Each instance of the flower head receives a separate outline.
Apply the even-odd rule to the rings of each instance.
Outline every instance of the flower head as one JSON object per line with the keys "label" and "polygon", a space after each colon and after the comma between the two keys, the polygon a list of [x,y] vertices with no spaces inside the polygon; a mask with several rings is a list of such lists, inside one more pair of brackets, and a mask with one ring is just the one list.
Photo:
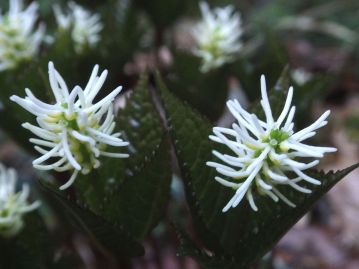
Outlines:
{"label": "flower head", "polygon": [[[83,89],[79,86],[75,86],[70,92],[64,80],[54,67],[53,63],[49,61],[49,77],[51,88],[55,98],[55,104],[48,104],[38,100],[29,89],[25,89],[27,95],[24,99],[17,96],[11,96],[11,100],[15,102],[36,116],[38,127],[29,123],[24,123],[23,127],[29,130],[39,138],[31,138],[29,141],[35,144],[35,148],[42,156],[33,161],[34,168],[43,170],[68,171],[73,171],[71,178],[59,189],[66,189],[72,184],[80,171],[84,174],[89,173],[92,169],[100,167],[99,155],[118,158],[128,157],[128,154],[110,152],[106,151],[107,146],[119,147],[126,146],[130,143],[123,141],[120,137],[121,133],[114,133],[115,125],[113,107],[114,98],[120,93],[122,87],[118,87],[105,97],[98,101],[93,101],[100,90],[108,74],[107,70],[103,71],[99,77],[98,75],[99,65],[95,66],[86,87]],[[54,159],[57,159],[49,164],[44,163]]]}
{"label": "flower head", "polygon": [[293,69],[290,74],[292,78],[298,85],[302,86],[306,84],[306,83],[312,79],[312,74],[304,69],[302,68],[296,68],[298,69]]}
{"label": "flower head", "polygon": [[15,235],[23,228],[24,224],[23,219],[23,215],[27,213],[36,209],[40,204],[39,200],[29,205],[27,200],[29,195],[30,190],[28,185],[24,184],[21,191],[16,193],[15,191],[16,187],[17,175],[15,169],[6,169],[0,162],[0,235],[4,237],[10,237]]}
{"label": "flower head", "polygon": [[23,10],[23,0],[10,0],[8,13],[0,14],[0,71],[15,68],[20,62],[29,60],[38,52],[40,44],[43,38],[45,29],[43,24],[41,25],[34,31],[36,21],[38,17],[38,4],[34,2],[30,4],[27,8]]}
{"label": "flower head", "polygon": [[226,63],[233,61],[240,50],[242,45],[239,39],[242,34],[241,20],[239,14],[235,12],[233,6],[227,6],[223,8],[218,8],[211,10],[206,2],[201,2],[200,7],[203,19],[196,26],[193,31],[192,34],[197,44],[197,48],[194,50],[194,54],[203,59],[202,62],[201,72],[207,72],[212,69],[218,68]]}
{"label": "flower head", "polygon": [[100,38],[100,31],[102,30],[103,26],[100,20],[100,16],[97,14],[92,14],[88,11],[82,7],[73,2],[68,3],[69,10],[68,14],[63,14],[59,6],[57,5],[54,6],[54,12],[58,26],[60,30],[71,31],[71,36],[74,42],[75,46],[75,50],[80,53],[87,47],[93,47],[99,42]]}
{"label": "flower head", "polygon": [[[287,185],[300,192],[311,193],[309,189],[299,185],[302,180],[315,185],[321,185],[320,181],[307,175],[304,171],[317,165],[320,160],[314,160],[304,163],[303,158],[322,158],[324,153],[335,152],[337,148],[327,147],[321,147],[304,144],[303,141],[315,135],[316,130],[326,125],[330,111],[327,111],[311,125],[295,133],[293,120],[295,112],[295,107],[291,105],[293,94],[293,87],[289,88],[288,95],[282,111],[276,121],[273,117],[267,93],[265,79],[262,75],[261,80],[261,105],[264,111],[266,120],[261,120],[255,115],[244,110],[236,99],[228,101],[227,105],[236,120],[231,129],[219,127],[213,127],[214,135],[209,136],[211,140],[226,145],[233,152],[234,156],[213,151],[214,155],[220,159],[224,164],[213,162],[206,162],[209,166],[213,167],[226,178],[216,176],[215,180],[225,186],[235,189],[236,191],[233,197],[223,209],[223,213],[237,206],[245,195],[253,211],[258,209],[254,201],[253,190],[261,195],[267,195],[276,202],[280,199],[292,207],[296,206],[284,196],[276,187],[280,185]],[[293,173],[295,177],[291,177]]]}

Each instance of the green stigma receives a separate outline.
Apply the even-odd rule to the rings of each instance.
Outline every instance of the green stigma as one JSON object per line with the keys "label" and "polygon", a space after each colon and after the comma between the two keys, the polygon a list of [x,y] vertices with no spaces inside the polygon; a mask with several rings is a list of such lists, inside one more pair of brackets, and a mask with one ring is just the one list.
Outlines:
{"label": "green stigma", "polygon": [[280,151],[280,147],[279,147],[281,143],[289,138],[289,134],[286,132],[282,130],[278,129],[275,129],[270,132],[270,134],[262,141],[269,144],[270,146],[274,148],[276,152]]}

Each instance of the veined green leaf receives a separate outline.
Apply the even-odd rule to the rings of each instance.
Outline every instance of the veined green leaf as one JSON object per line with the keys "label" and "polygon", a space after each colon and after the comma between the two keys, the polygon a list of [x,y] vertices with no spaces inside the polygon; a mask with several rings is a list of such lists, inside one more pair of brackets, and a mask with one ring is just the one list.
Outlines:
{"label": "veined green leaf", "polygon": [[86,209],[79,206],[74,202],[68,199],[48,185],[43,183],[41,185],[43,194],[46,200],[59,216],[64,224],[69,226],[71,230],[79,232],[89,237],[98,247],[102,248],[106,251],[112,252],[113,256],[118,256],[126,258],[143,255],[144,254],[144,250],[140,244],[122,227],[111,223],[99,216]]}
{"label": "veined green leaf", "polygon": [[179,247],[177,253],[180,256],[189,256],[195,259],[203,268],[208,269],[236,269],[235,261],[231,260],[224,256],[218,256],[211,252],[212,256],[200,249],[185,231],[176,226],[175,228],[179,242]]}

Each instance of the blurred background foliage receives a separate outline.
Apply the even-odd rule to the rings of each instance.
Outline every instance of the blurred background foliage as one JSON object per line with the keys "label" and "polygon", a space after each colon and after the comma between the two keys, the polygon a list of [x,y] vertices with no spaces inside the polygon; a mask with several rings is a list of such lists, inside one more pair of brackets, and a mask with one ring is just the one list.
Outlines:
{"label": "blurred background foliage", "polygon": [[[219,228],[223,218],[209,213],[210,209],[218,211],[228,193],[218,186],[209,184],[201,194],[197,188],[213,178],[213,173],[186,165],[192,162],[187,143],[198,149],[203,167],[210,148],[206,140],[201,148],[201,139],[205,140],[212,125],[229,125],[232,120],[224,108],[227,98],[238,98],[246,107],[255,108],[259,97],[259,76],[265,74],[269,88],[275,93],[293,85],[295,89],[296,121],[298,128],[306,126],[326,106],[339,108],[358,98],[359,80],[359,2],[355,0],[303,0],[299,1],[273,0],[219,0],[207,1],[211,7],[233,4],[241,15],[243,28],[243,48],[235,61],[204,74],[200,70],[200,61],[192,52],[194,41],[188,31],[200,17],[198,1],[184,0],[110,0],[104,1],[76,0],[78,4],[100,15],[104,25],[99,43],[93,48],[88,48],[81,54],[77,54],[69,33],[58,33],[53,10],[55,2],[65,8],[68,1],[37,0],[40,8],[40,20],[46,24],[46,38],[39,55],[30,62],[24,62],[15,69],[0,73],[0,126],[6,134],[0,140],[15,142],[28,152],[21,151],[24,163],[13,162],[18,153],[6,151],[0,157],[5,163],[22,169],[21,180],[39,178],[48,183],[37,186],[35,196],[43,197],[46,204],[37,215],[30,215],[26,228],[15,241],[0,240],[1,261],[0,268],[198,268],[191,260],[176,258],[173,254],[179,239],[181,243],[179,254],[193,256],[203,268],[239,268],[236,260],[241,254],[227,251],[228,245],[223,248],[223,243],[237,244]],[[52,98],[47,76],[47,64],[51,59],[71,88],[76,85],[85,86],[94,64],[99,64],[101,69],[109,69],[109,75],[101,95],[105,95],[120,84],[125,88],[120,101],[126,104],[124,109],[120,108],[117,126],[131,142],[131,158],[122,163],[106,160],[100,169],[78,179],[75,188],[65,194],[57,192],[56,185],[69,176],[29,172],[32,145],[28,141],[31,135],[20,126],[22,122],[36,122],[30,114],[9,101],[9,96],[13,94],[24,96],[24,89],[29,88],[42,100],[51,102]],[[348,129],[353,142],[359,140],[358,102],[353,104],[354,108],[344,112],[337,121],[332,134],[340,128]],[[289,220],[262,248],[258,257],[248,254],[248,264],[256,260],[278,241],[281,235],[305,213],[307,209]],[[274,254],[258,264],[258,268],[292,268],[277,262]],[[248,208],[242,207],[227,217],[240,223],[238,212],[249,217]],[[332,137],[323,131],[321,136],[315,138],[323,144],[336,144]],[[221,193],[220,200],[203,199],[206,193]],[[1,11],[7,10],[8,0],[1,0]],[[344,175],[329,175],[327,179],[338,180]],[[181,182],[182,176],[187,196],[186,205]],[[322,210],[317,208],[309,219],[314,219]],[[146,248],[146,258],[128,259],[142,254]],[[302,70],[302,76],[295,76],[295,70]],[[238,246],[242,246],[251,241],[242,241]],[[171,267],[167,257],[175,261]],[[180,128],[188,125],[187,132]],[[175,154],[180,163],[173,161]],[[242,232],[250,229],[241,226]],[[198,207],[199,200],[204,207]]]}

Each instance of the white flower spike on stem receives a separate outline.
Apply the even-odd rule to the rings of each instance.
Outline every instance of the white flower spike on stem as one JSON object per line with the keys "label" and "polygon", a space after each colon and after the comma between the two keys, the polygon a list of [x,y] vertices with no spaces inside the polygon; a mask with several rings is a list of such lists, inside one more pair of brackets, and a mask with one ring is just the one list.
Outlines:
{"label": "white flower spike on stem", "polygon": [[242,34],[242,30],[241,21],[239,13],[234,12],[234,6],[227,6],[223,8],[215,8],[214,10],[210,10],[208,4],[205,2],[200,2],[200,8],[202,15],[202,19],[192,31],[192,35],[196,42],[197,46],[193,53],[202,59],[201,71],[205,73],[211,70],[219,67],[236,59],[236,54],[242,49],[242,42],[239,40]]}
{"label": "white flower spike on stem", "polygon": [[9,0],[9,11],[4,14],[0,14],[0,71],[14,68],[21,62],[31,60],[34,55],[38,52],[41,41],[43,40],[45,29],[44,25],[42,23],[35,31],[34,29],[38,16],[38,4],[35,2],[31,3],[26,9],[23,9],[23,0]]}
{"label": "white flower spike on stem", "polygon": [[13,169],[6,169],[0,162],[0,235],[4,237],[11,237],[17,235],[24,225],[23,219],[23,215],[38,208],[41,202],[36,201],[31,204],[27,202],[30,190],[28,185],[24,184],[20,192],[16,192],[17,172]]}
{"label": "white flower spike on stem", "polygon": [[[226,145],[233,152],[234,156],[213,151],[214,155],[224,163],[207,162],[208,166],[214,167],[218,173],[222,174],[225,178],[216,176],[215,180],[221,184],[236,190],[235,194],[223,209],[223,213],[237,206],[245,195],[253,211],[258,210],[254,200],[253,192],[263,195],[267,195],[276,202],[281,200],[290,206],[295,207],[294,203],[290,201],[277,189],[277,185],[287,185],[302,193],[311,193],[311,190],[297,184],[303,181],[316,185],[321,185],[320,181],[307,175],[304,171],[317,165],[320,160],[314,160],[307,163],[303,162],[303,158],[322,158],[324,153],[335,152],[337,148],[312,146],[303,143],[303,141],[315,135],[317,130],[327,124],[326,120],[330,113],[329,109],[312,124],[300,131],[295,132],[293,120],[295,112],[295,107],[291,105],[293,94],[293,87],[289,88],[286,101],[282,111],[276,121],[273,117],[266,89],[265,77],[261,76],[261,105],[264,111],[266,120],[261,120],[255,115],[244,110],[237,100],[230,100],[226,103],[230,111],[237,121],[232,124],[232,128],[214,127],[210,140]],[[296,174],[294,178],[290,178],[290,173]]]}
{"label": "white flower spike on stem", "polygon": [[28,123],[24,123],[23,127],[29,130],[39,138],[31,138],[30,141],[35,145],[34,149],[43,155],[32,162],[34,167],[41,170],[70,171],[74,171],[68,182],[59,188],[63,190],[71,186],[80,171],[84,174],[88,173],[94,168],[98,168],[100,165],[99,156],[105,156],[119,158],[124,158],[130,155],[122,153],[115,153],[106,151],[106,147],[110,146],[115,147],[122,147],[130,144],[120,138],[121,133],[113,133],[115,126],[113,106],[113,102],[115,98],[121,91],[123,87],[118,87],[100,101],[93,101],[103,85],[108,73],[106,69],[98,77],[99,66],[95,65],[85,89],[75,86],[70,92],[64,80],[54,67],[53,63],[49,61],[49,78],[51,87],[56,101],[55,104],[48,104],[38,100],[29,89],[24,89],[27,95],[24,99],[14,95],[9,98],[31,113],[35,115],[39,127]]}
{"label": "white flower spike on stem", "polygon": [[75,44],[75,49],[77,53],[82,53],[86,47],[94,47],[100,40],[100,33],[103,28],[103,25],[100,20],[100,16],[97,14],[92,14],[88,11],[82,7],[73,2],[69,2],[68,6],[69,8],[68,14],[63,14],[59,6],[57,5],[54,6],[54,12],[58,26],[61,31],[66,30],[71,30],[71,36]]}

